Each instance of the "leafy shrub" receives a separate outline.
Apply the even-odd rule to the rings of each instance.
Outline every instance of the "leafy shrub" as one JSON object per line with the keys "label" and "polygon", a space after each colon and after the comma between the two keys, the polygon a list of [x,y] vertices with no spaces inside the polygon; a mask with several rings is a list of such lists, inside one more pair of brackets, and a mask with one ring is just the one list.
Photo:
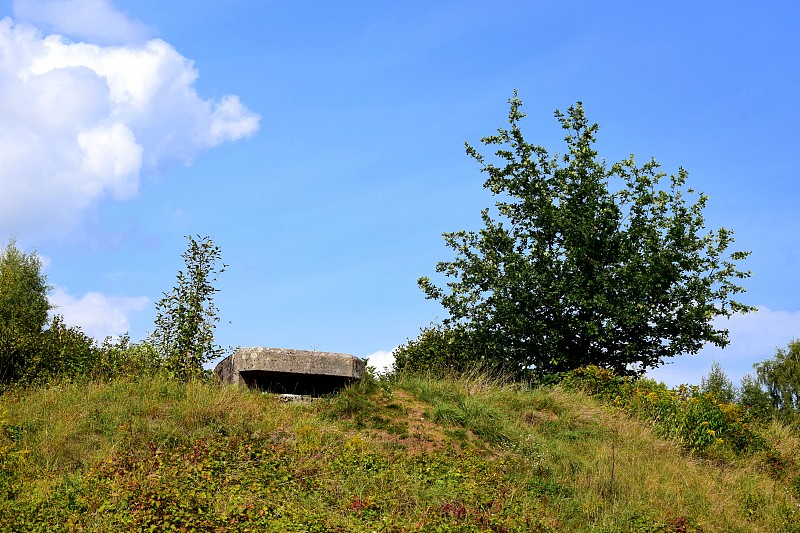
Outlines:
{"label": "leafy shrub", "polygon": [[428,327],[422,329],[418,337],[397,348],[394,353],[395,360],[394,365],[394,371],[427,372],[439,374],[465,371],[471,360],[467,347],[466,333],[462,330],[437,324],[433,324]]}
{"label": "leafy shrub", "polygon": [[44,380],[57,376],[75,378],[89,375],[99,354],[94,340],[86,335],[77,327],[69,327],[64,324],[62,316],[55,316],[52,321],[50,327],[42,333],[35,360],[31,362],[30,371],[39,380]]}
{"label": "leafy shrub", "polygon": [[[674,425],[668,429],[691,451],[702,451],[717,445],[725,445],[738,454],[748,453],[763,449],[766,445],[764,438],[750,429],[750,420],[745,410],[739,405],[718,401],[713,393],[702,393],[694,387],[684,388],[672,391],[672,405],[669,409],[674,412]],[[649,401],[649,392],[639,389],[637,393],[639,402],[646,405]]]}
{"label": "leafy shrub", "polygon": [[719,401],[714,391],[704,393],[696,386],[682,385],[676,389],[669,389],[664,384],[648,379],[635,379],[617,376],[607,369],[590,366],[567,372],[562,382],[566,388],[582,391],[618,405],[634,416],[652,422],[659,434],[677,440],[687,449],[693,452],[707,452],[719,447],[740,455],[766,449],[766,440],[751,428],[748,410],[739,405]]}
{"label": "leafy shrub", "polygon": [[592,366],[578,368],[562,374],[561,382],[567,389],[574,390],[579,390],[588,394],[599,397],[603,399],[613,401],[623,393],[626,386],[631,382],[631,378],[620,376],[608,369]]}
{"label": "leafy shrub", "polygon": [[449,375],[453,376],[468,373],[501,376],[513,375],[519,378],[526,377],[509,366],[504,366],[493,354],[493,348],[487,345],[481,340],[475,338],[472,332],[459,325],[446,326],[439,324],[434,324],[422,329],[418,337],[397,348],[394,353],[395,359],[393,371],[410,372],[424,372],[439,376]]}
{"label": "leafy shrub", "polygon": [[142,376],[151,375],[160,369],[162,362],[159,352],[151,343],[145,340],[137,343],[131,343],[129,335],[126,334],[119,338],[107,337],[96,351],[97,355],[92,365],[91,374],[92,379],[113,379],[119,376]]}
{"label": "leafy shrub", "polygon": [[0,387],[17,383],[27,385],[46,383],[54,378],[81,379],[109,379],[121,374],[140,375],[148,373],[160,365],[152,346],[145,344],[131,345],[128,336],[118,340],[108,339],[99,345],[77,327],[66,325],[62,316],[56,315],[49,320],[47,315],[50,305],[46,298],[50,288],[46,283],[46,278],[41,272],[41,261],[35,253],[28,254],[18,249],[13,239],[0,253]]}
{"label": "leafy shrub", "polygon": [[[13,379],[0,380],[0,383],[30,385],[45,383],[57,377],[65,377],[71,379],[86,376],[90,373],[98,354],[98,350],[93,340],[81,332],[80,328],[66,326],[61,316],[56,315],[52,320],[49,328],[37,333],[18,334],[10,339],[6,337],[0,340],[0,352],[6,349],[5,355],[16,359],[20,365],[13,369]],[[9,341],[12,347],[9,351]],[[0,331],[0,338],[4,337]]]}

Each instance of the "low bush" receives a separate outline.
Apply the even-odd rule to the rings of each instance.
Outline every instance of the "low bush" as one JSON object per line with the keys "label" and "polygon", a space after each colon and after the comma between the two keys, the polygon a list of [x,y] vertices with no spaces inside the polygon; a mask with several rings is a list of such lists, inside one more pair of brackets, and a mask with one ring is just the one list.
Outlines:
{"label": "low bush", "polygon": [[447,326],[439,324],[433,324],[422,329],[418,337],[397,348],[394,353],[395,361],[393,369],[398,372],[415,373],[419,372],[438,377],[466,374],[476,374],[512,376],[519,378],[525,377],[512,369],[498,364],[497,358],[492,355],[492,349],[474,338],[470,331],[460,326]]}
{"label": "low bush", "polygon": [[146,341],[131,343],[129,336],[126,334],[116,339],[108,337],[101,343],[96,351],[96,355],[92,365],[87,374],[95,380],[113,379],[119,376],[143,376],[152,375],[162,367],[162,359],[157,350],[152,344]]}
{"label": "low bush", "polygon": [[394,370],[406,372],[426,372],[438,374],[461,371],[470,359],[466,350],[466,340],[464,334],[458,330],[437,324],[422,329],[418,337],[397,348],[394,353]]}
{"label": "low bush", "polygon": [[652,423],[660,435],[675,439],[691,452],[709,452],[713,449],[728,450],[738,455],[764,450],[766,446],[766,440],[752,428],[748,410],[737,404],[720,401],[713,392],[702,392],[698,386],[682,385],[674,390],[652,380],[617,376],[609,370],[590,366],[577,369],[565,374],[562,383],[567,389],[579,390],[617,405],[632,415]]}

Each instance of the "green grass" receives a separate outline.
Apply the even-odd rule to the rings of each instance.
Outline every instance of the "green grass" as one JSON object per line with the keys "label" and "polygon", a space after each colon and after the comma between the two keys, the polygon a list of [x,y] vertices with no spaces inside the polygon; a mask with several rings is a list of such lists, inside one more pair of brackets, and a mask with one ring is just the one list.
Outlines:
{"label": "green grass", "polygon": [[[10,391],[0,398],[0,531],[293,531],[297,532],[380,531],[544,531],[650,532],[717,531],[800,531],[800,480],[795,465],[800,456],[800,442],[793,432],[779,424],[758,429],[776,454],[702,455],[688,451],[679,441],[660,438],[650,423],[629,417],[623,409],[557,387],[531,388],[478,376],[444,379],[410,376],[390,381],[370,381],[314,403],[282,403],[276,398],[253,391],[200,383],[180,384],[161,377],[86,384],[59,383],[42,388]],[[776,474],[775,457],[779,457],[784,467]]]}

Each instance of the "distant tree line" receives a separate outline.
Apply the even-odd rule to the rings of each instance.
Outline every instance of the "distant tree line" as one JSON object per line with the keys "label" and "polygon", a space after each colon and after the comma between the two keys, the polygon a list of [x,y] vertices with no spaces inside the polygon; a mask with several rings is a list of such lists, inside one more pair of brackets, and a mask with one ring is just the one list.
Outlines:
{"label": "distant tree line", "polygon": [[13,384],[33,385],[57,378],[78,379],[109,379],[120,375],[141,376],[161,371],[181,380],[197,379],[203,375],[203,364],[222,354],[223,350],[214,343],[213,335],[218,319],[213,297],[217,290],[212,286],[226,266],[219,267],[220,250],[209,237],[189,237],[187,250],[183,256],[186,267],[178,272],[176,286],[157,303],[158,315],[153,333],[144,341],[132,342],[127,334],[97,342],[83,333],[79,327],[66,327],[62,316],[49,314],[53,309],[48,300],[49,286],[39,258],[35,252],[27,253],[19,248],[13,238],[0,252],[0,389]]}

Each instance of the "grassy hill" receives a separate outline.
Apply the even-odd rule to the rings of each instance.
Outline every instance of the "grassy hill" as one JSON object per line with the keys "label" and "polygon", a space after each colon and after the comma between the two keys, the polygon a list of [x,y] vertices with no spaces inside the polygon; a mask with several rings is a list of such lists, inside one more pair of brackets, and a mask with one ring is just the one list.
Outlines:
{"label": "grassy hill", "polygon": [[410,376],[387,382],[371,380],[335,396],[310,403],[283,403],[276,397],[252,391],[200,383],[181,384],[159,378],[83,384],[62,383],[34,389],[10,391],[0,397],[0,531],[261,531],[300,532],[379,531],[598,531],[675,532],[800,531],[800,484],[793,468],[800,455],[800,441],[786,428],[776,425],[758,429],[773,450],[780,450],[778,469],[768,455],[692,454],[676,442],[657,437],[651,424],[631,417],[619,407],[555,387],[532,388],[495,382],[485,377],[440,380]]}

